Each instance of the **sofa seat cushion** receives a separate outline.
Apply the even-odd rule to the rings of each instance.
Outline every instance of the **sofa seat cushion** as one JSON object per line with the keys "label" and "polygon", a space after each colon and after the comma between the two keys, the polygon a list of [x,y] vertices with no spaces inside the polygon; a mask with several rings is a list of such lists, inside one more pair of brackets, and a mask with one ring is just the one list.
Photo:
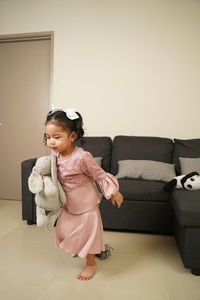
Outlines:
{"label": "sofa seat cushion", "polygon": [[176,216],[180,225],[186,227],[195,227],[200,226],[200,190],[195,191],[181,190],[174,190],[172,194],[171,200],[173,209]]}
{"label": "sofa seat cushion", "polygon": [[119,189],[122,194],[123,195],[125,200],[133,200],[150,201],[148,202],[154,201],[165,202],[169,202],[170,198],[170,193],[167,192],[163,190],[163,187],[165,183],[157,181],[142,180],[132,179],[119,179]]}

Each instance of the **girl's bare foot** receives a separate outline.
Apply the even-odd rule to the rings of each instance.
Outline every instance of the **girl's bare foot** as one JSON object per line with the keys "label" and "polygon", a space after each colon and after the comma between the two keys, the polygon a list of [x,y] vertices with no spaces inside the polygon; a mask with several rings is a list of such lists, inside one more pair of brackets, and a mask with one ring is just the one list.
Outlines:
{"label": "girl's bare foot", "polygon": [[87,257],[87,261],[85,267],[82,272],[78,274],[76,278],[80,280],[88,280],[92,279],[93,275],[94,276],[96,269],[95,255],[91,254],[90,253]]}

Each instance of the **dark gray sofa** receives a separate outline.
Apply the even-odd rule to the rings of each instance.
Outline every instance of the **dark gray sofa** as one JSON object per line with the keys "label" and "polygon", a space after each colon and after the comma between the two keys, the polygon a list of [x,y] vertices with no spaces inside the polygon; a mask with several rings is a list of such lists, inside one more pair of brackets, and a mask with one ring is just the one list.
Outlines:
{"label": "dark gray sofa", "polygon": [[[102,199],[100,206],[104,229],[132,231],[147,232],[167,234],[174,234],[185,267],[192,269],[192,273],[200,276],[200,191],[195,192],[180,190],[176,190],[171,193],[164,191],[165,182],[138,179],[123,178],[119,180],[120,191],[124,197],[124,202],[120,209],[112,205],[107,199]],[[106,171],[116,175],[118,171],[118,160],[150,160],[171,163],[175,163],[177,174],[180,174],[180,170],[179,157],[200,157],[200,139],[187,140],[183,140],[154,137],[122,136],[116,136],[113,141],[108,137],[86,137],[85,142],[82,146],[85,150],[90,151],[94,157],[102,157],[102,167]],[[22,162],[22,217],[29,224],[33,224],[36,222],[34,195],[28,191],[27,180],[35,163],[36,159],[32,159]]]}

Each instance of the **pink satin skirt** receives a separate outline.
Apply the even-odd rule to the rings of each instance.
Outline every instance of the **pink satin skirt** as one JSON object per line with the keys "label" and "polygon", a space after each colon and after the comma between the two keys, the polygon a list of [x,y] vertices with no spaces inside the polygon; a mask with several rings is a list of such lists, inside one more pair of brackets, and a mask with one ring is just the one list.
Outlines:
{"label": "pink satin skirt", "polygon": [[105,250],[105,245],[103,237],[103,227],[100,213],[98,205],[90,210],[81,214],[70,214],[64,205],[58,220],[55,230],[55,238],[57,247],[62,248],[69,254],[78,254],[79,257],[84,258],[89,254],[97,254]]}

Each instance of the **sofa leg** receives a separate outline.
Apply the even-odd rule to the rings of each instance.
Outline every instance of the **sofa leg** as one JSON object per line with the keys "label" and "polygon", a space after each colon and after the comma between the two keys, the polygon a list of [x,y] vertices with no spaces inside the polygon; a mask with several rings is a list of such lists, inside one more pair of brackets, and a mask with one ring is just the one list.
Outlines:
{"label": "sofa leg", "polygon": [[33,225],[35,223],[31,220],[27,220],[27,224],[29,225]]}
{"label": "sofa leg", "polygon": [[200,269],[192,269],[191,272],[193,275],[200,276]]}

